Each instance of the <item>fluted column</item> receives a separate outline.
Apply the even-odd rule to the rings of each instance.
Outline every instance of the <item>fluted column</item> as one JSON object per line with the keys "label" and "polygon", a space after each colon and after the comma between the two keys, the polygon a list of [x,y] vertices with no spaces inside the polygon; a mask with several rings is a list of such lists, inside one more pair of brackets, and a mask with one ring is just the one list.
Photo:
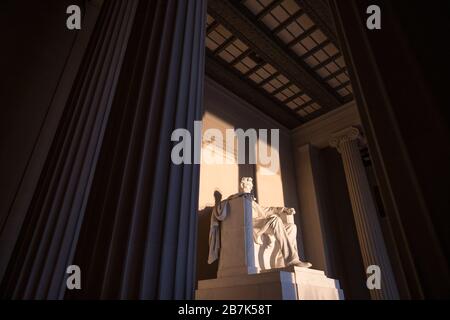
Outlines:
{"label": "fluted column", "polygon": [[111,109],[120,71],[124,60],[125,50],[138,3],[134,0],[106,2],[103,7],[80,69],[69,99],[66,105],[55,137],[39,182],[22,228],[21,234],[11,261],[8,267],[8,273],[2,286],[2,291],[5,296],[17,299],[55,299],[62,298],[66,289],[65,285],[66,269],[72,263],[80,230],[89,196],[90,186],[94,175],[103,137]]}
{"label": "fluted column", "polygon": [[331,146],[336,148],[341,155],[345,172],[348,189],[354,216],[356,228],[363,259],[364,266],[367,271],[367,266],[374,265],[379,266],[381,271],[381,289],[376,289],[370,290],[372,299],[398,299],[398,293],[394,276],[387,252],[378,218],[375,204],[362,160],[359,147],[361,140],[360,132],[356,127],[351,127],[335,134],[330,143]]}
{"label": "fluted column", "polygon": [[[206,0],[116,0],[104,2],[92,37],[59,125],[29,208],[5,276],[0,288],[0,297],[20,299],[119,299],[177,299],[192,298],[195,286],[197,208],[199,177],[199,164],[176,165],[171,160],[172,143],[171,134],[175,129],[185,128],[194,136],[194,123],[202,117]],[[73,263],[81,268],[81,290],[66,290],[66,268]]]}

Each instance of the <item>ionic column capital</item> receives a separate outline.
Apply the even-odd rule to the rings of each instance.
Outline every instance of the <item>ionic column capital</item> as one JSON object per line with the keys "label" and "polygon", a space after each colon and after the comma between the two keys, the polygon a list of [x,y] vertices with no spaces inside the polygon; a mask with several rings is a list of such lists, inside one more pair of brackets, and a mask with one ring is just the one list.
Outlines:
{"label": "ionic column capital", "polygon": [[359,129],[355,127],[350,127],[335,133],[332,137],[330,141],[330,146],[337,149],[338,149],[339,152],[341,146],[343,143],[347,143],[353,141],[357,141],[355,142],[360,143],[362,141],[362,137],[361,133]]}

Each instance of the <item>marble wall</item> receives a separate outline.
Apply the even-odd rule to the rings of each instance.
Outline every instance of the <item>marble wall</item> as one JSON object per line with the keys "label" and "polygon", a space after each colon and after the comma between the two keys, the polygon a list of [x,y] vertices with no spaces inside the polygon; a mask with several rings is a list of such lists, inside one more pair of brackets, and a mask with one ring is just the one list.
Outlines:
{"label": "marble wall", "polygon": [[[238,192],[240,178],[244,176],[250,176],[254,178],[255,192],[258,202],[267,206],[283,206],[294,207],[298,212],[299,210],[295,177],[294,157],[292,152],[291,135],[290,131],[262,113],[212,80],[207,78],[205,85],[205,92],[203,126],[203,131],[212,128],[218,129],[223,132],[227,129],[245,129],[253,128],[257,130],[262,129],[279,129],[279,148],[272,148],[271,152],[279,155],[280,163],[279,169],[269,176],[263,165],[233,164],[201,164],[200,174],[199,211],[198,247],[198,279],[206,279],[214,277],[217,265],[207,265],[209,219],[211,208],[214,204],[214,192],[219,191],[224,199],[230,195]],[[300,251],[303,251],[303,244],[300,218],[300,214],[296,214],[296,222],[299,227],[298,240]],[[233,157],[230,153],[227,157]]]}

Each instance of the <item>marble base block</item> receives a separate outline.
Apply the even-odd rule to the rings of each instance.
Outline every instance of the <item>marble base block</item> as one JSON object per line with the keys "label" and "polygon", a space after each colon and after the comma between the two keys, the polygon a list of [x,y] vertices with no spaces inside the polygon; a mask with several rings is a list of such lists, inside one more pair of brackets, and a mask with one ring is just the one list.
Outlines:
{"label": "marble base block", "polygon": [[290,267],[286,268],[270,270],[255,274],[232,276],[215,279],[199,281],[196,296],[196,300],[343,300],[344,296],[343,292],[340,288],[339,281],[326,277],[323,271],[296,267]]}

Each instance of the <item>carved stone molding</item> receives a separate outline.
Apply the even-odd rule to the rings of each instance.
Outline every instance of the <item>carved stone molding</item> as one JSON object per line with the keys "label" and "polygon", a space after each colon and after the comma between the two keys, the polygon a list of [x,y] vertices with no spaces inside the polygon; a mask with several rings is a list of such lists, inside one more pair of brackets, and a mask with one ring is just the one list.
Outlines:
{"label": "carved stone molding", "polygon": [[341,154],[342,150],[342,145],[346,143],[348,143],[352,141],[356,141],[359,145],[363,143],[363,139],[361,133],[359,129],[355,127],[350,127],[348,128],[343,130],[332,135],[332,139],[330,141],[330,146],[337,149]]}

